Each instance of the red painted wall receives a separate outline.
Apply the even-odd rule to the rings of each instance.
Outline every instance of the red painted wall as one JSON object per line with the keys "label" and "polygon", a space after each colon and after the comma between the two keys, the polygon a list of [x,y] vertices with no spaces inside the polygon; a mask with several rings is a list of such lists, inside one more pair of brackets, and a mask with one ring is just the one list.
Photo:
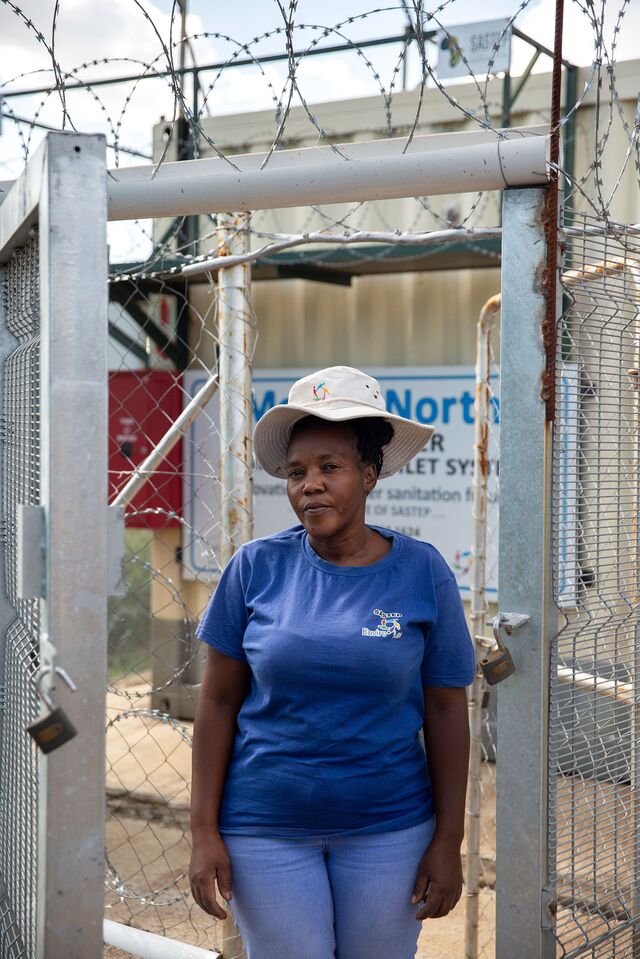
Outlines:
{"label": "red painted wall", "polygon": [[[109,378],[109,497],[111,501],[128,480],[134,467],[141,464],[183,409],[183,394],[179,375],[169,371],[154,370],[135,372],[110,372]],[[158,469],[149,479],[126,512],[126,526],[131,527],[156,528],[180,525],[179,520],[166,515],[168,510],[182,517],[182,441],[181,439]],[[162,512],[141,514],[135,511],[159,508]]]}

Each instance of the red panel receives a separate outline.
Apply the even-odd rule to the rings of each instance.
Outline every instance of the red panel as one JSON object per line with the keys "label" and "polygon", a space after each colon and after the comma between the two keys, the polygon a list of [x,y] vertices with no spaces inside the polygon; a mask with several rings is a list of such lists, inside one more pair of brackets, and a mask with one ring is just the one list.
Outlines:
{"label": "red panel", "polygon": [[[153,370],[137,372],[110,372],[109,378],[109,497],[111,501],[128,480],[134,467],[142,463],[181,412],[183,407],[183,394],[179,375],[166,371]],[[168,516],[167,511],[182,516],[182,439],[142,488],[126,512],[126,526],[153,528],[181,525],[178,519]],[[159,509],[160,513],[141,513],[135,511]]]}

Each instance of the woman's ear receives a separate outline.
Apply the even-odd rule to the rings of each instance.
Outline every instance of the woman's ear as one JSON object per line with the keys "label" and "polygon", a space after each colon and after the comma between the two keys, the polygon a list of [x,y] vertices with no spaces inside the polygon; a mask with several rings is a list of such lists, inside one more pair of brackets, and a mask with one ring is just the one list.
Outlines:
{"label": "woman's ear", "polygon": [[368,496],[370,492],[374,489],[377,484],[377,472],[375,466],[372,464],[367,464],[364,469],[364,478],[365,494]]}

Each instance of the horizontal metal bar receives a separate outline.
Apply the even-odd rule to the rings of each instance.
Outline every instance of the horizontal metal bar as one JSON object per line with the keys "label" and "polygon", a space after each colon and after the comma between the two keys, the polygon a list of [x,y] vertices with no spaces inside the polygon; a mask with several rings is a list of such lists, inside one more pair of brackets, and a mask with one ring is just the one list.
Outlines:
{"label": "horizontal metal bar", "polygon": [[371,231],[356,231],[348,236],[315,232],[299,236],[284,237],[246,254],[226,257],[218,256],[195,262],[172,270],[174,274],[178,268],[181,274],[188,277],[221,268],[226,268],[244,262],[259,260],[301,245],[316,244],[341,247],[356,246],[365,243],[383,243],[395,247],[464,242],[464,241],[477,242],[490,239],[500,239],[502,232],[501,227],[491,227],[486,229],[474,228],[469,230],[461,229],[452,229],[428,233],[395,235],[390,233]]}
{"label": "horizontal metal bar", "polygon": [[[287,52],[262,56],[229,59],[212,63],[143,74],[125,75],[113,78],[106,78],[90,81],[76,82],[64,85],[65,91],[126,83],[149,79],[195,75],[205,72],[266,63],[285,61],[291,57]],[[350,52],[361,49],[405,42],[414,36],[411,32],[397,35],[363,41],[355,41],[350,44],[345,43],[294,51],[291,56],[296,59],[333,53]],[[50,92],[56,85],[15,91],[3,92],[2,97],[6,99]],[[423,33],[425,40],[434,40],[437,31],[433,30]]]}
{"label": "horizontal metal bar", "polygon": [[264,154],[248,154],[222,159],[218,158],[167,163],[161,166],[129,167],[109,173],[109,219],[115,220],[279,208],[487,190],[518,186],[544,186],[548,181],[549,139],[535,128],[515,130],[450,133],[415,137],[409,146],[406,137],[344,145],[345,156],[332,147],[317,147]]}
{"label": "horizontal metal bar", "polygon": [[557,671],[558,679],[562,684],[574,685],[578,688],[598,693],[631,706],[636,704],[633,684],[621,681],[607,679],[593,674],[575,670],[571,668],[558,666]]}
{"label": "horizontal metal bar", "polygon": [[221,954],[217,951],[213,951],[182,942],[109,920],[104,919],[104,942],[130,953],[141,959],[221,959]]}

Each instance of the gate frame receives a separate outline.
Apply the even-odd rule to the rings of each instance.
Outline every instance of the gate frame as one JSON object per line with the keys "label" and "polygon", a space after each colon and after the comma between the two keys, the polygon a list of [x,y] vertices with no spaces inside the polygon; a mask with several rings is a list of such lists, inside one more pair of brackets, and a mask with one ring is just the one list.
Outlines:
{"label": "gate frame", "polygon": [[553,422],[548,420],[543,390],[546,362],[543,335],[546,306],[544,284],[547,262],[544,222],[546,190],[536,188],[506,190],[503,199],[501,350],[501,397],[499,562],[499,609],[527,615],[530,619],[512,633],[509,644],[517,671],[498,687],[498,738],[496,836],[496,959],[556,959],[554,892],[549,886],[548,833],[549,822],[548,753],[550,649],[558,625],[552,586],[552,468]]}
{"label": "gate frame", "polygon": [[[87,959],[102,955],[103,943],[105,754],[105,702],[107,646],[107,339],[106,147],[104,136],[50,132],[0,206],[0,263],[5,262],[37,226],[39,230],[40,310],[40,405],[41,505],[45,530],[44,547],[23,557],[24,568],[42,565],[44,576],[41,600],[40,668],[44,671],[41,685],[67,713],[79,731],[73,742],[48,755],[38,754],[38,881],[36,912],[37,958]],[[0,338],[0,369],[18,343],[4,328]],[[66,671],[78,688],[73,693],[54,679],[56,666]],[[1,589],[0,614],[3,624],[17,615]]]}

